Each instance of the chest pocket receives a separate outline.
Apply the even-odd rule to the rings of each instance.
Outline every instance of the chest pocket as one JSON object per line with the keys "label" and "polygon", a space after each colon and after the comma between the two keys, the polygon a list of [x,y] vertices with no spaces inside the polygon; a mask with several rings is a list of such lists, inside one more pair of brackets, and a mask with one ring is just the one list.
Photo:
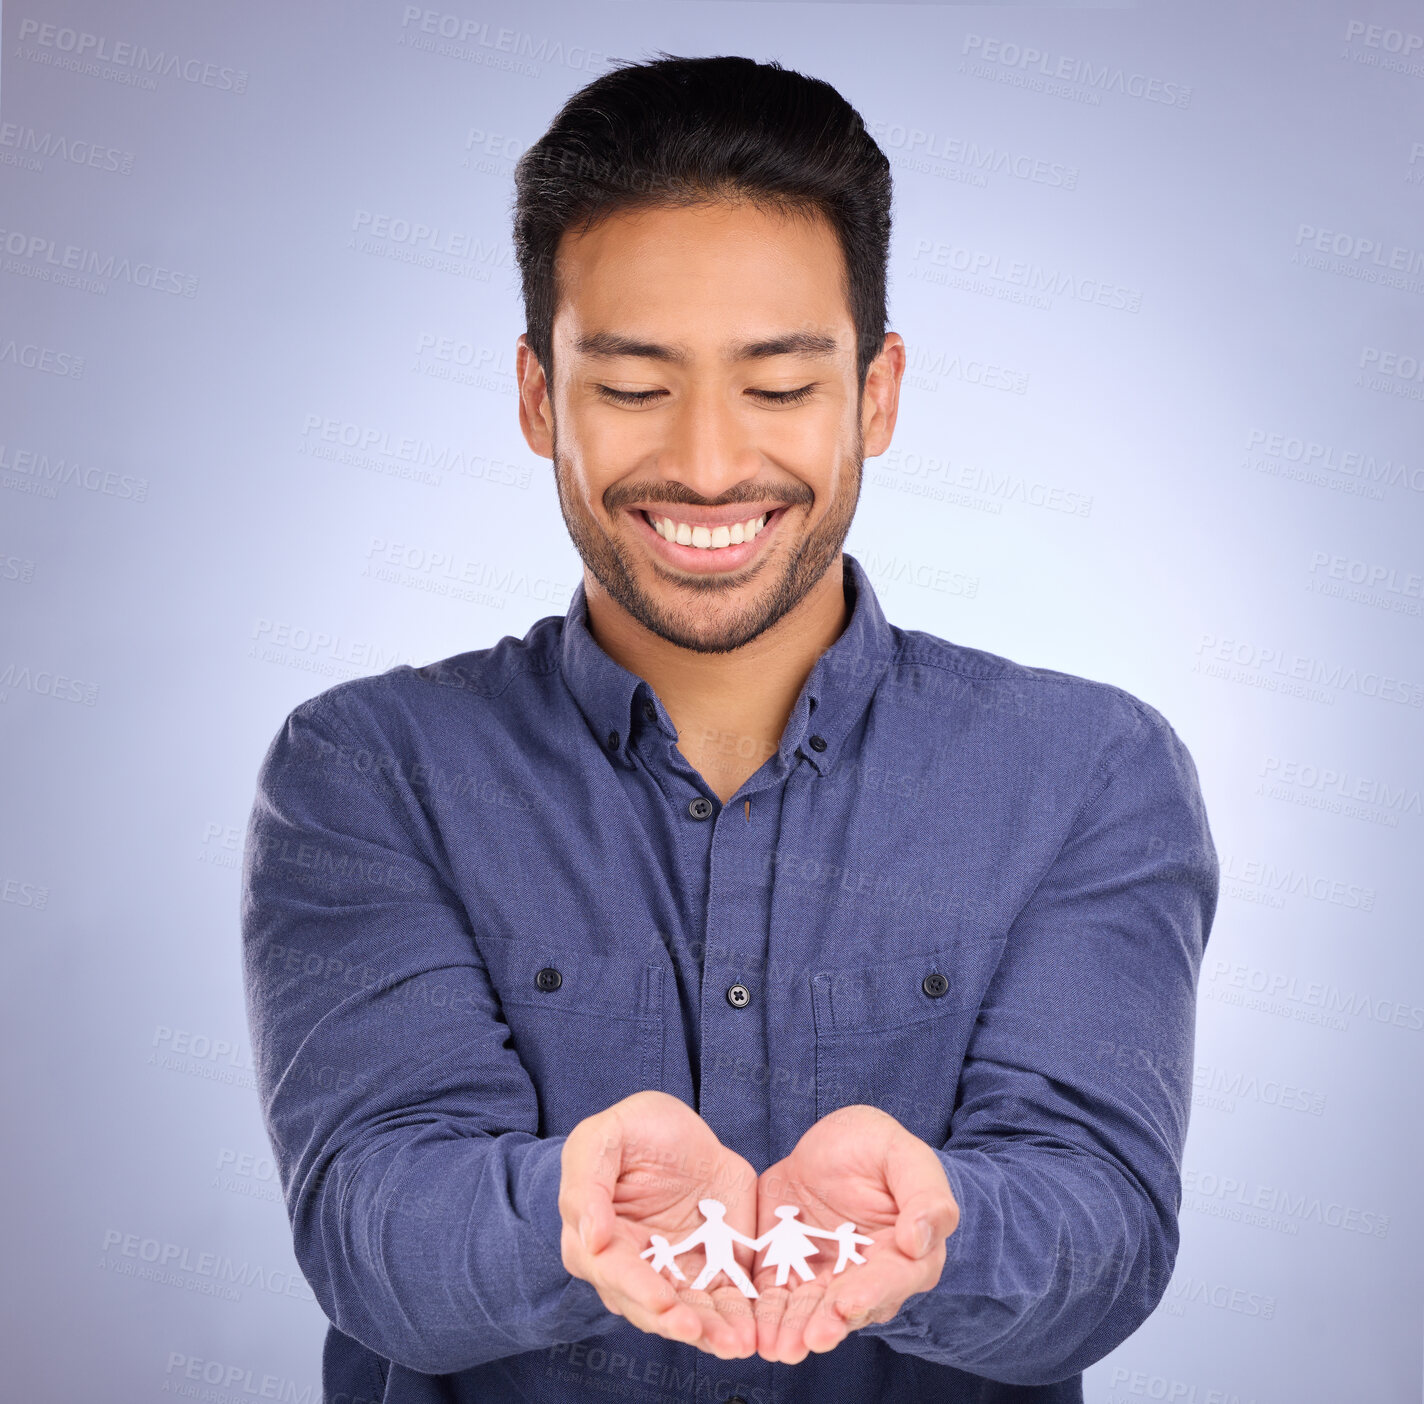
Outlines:
{"label": "chest pocket", "polygon": [[664,965],[626,955],[597,954],[553,943],[546,945],[503,939],[486,939],[480,945],[518,1054],[539,1095],[541,1136],[565,1134],[581,1120],[638,1091],[662,1086]]}
{"label": "chest pocket", "polygon": [[942,1146],[948,1137],[962,1062],[983,996],[1002,950],[1002,937],[974,939],[932,951],[818,972],[811,976],[816,1052],[816,1118],[849,1104],[869,1104],[884,1110],[925,1141]]}

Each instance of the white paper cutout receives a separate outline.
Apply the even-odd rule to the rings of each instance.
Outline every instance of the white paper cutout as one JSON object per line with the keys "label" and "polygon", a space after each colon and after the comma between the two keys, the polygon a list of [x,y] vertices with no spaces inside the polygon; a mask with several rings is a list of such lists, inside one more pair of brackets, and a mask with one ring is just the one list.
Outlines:
{"label": "white paper cutout", "polygon": [[652,1258],[652,1265],[656,1271],[667,1267],[678,1280],[686,1281],[685,1275],[677,1265],[671,1252],[668,1240],[661,1234],[651,1234],[652,1246],[639,1256]]}
{"label": "white paper cutout", "polygon": [[691,1285],[693,1290],[704,1290],[719,1273],[725,1273],[744,1295],[753,1299],[760,1295],[733,1256],[734,1241],[756,1250],[771,1249],[761,1266],[777,1266],[775,1285],[784,1287],[793,1268],[804,1282],[815,1277],[805,1259],[821,1250],[810,1240],[820,1238],[837,1242],[840,1254],[832,1273],[840,1273],[849,1261],[860,1263],[867,1261],[854,1245],[873,1243],[873,1238],[858,1233],[853,1222],[845,1221],[831,1232],[799,1222],[799,1206],[782,1205],[774,1209],[780,1222],[757,1239],[749,1239],[725,1222],[725,1204],[709,1197],[698,1202],[705,1222],[680,1242],[672,1245],[663,1235],[651,1234],[652,1246],[640,1253],[658,1271],[666,1267],[680,1282],[687,1279],[673,1259],[697,1246],[705,1247],[706,1264]]}

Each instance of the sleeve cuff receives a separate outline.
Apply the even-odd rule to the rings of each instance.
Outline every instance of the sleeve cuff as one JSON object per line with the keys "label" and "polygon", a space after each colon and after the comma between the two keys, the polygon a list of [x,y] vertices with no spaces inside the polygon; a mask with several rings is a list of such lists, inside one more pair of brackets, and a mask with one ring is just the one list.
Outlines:
{"label": "sleeve cuff", "polygon": [[526,1211],[540,1237],[558,1261],[562,1264],[562,1218],[558,1206],[562,1172],[562,1151],[566,1136],[540,1138],[526,1151],[522,1168],[527,1197]]}
{"label": "sleeve cuff", "polygon": [[946,1256],[944,1274],[963,1260],[968,1237],[966,1222],[966,1193],[961,1167],[953,1153],[937,1148],[936,1153],[945,1171],[955,1203],[959,1211],[959,1219],[954,1232],[945,1241]]}

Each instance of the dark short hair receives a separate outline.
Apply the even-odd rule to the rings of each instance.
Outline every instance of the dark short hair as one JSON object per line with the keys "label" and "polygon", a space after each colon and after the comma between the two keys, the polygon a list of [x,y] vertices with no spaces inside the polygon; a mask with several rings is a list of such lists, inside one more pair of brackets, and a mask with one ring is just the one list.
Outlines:
{"label": "dark short hair", "polygon": [[613,212],[637,208],[690,205],[713,199],[742,199],[789,213],[823,215],[834,229],[844,256],[847,300],[856,333],[858,386],[863,389],[869,365],[882,348],[886,329],[886,271],[891,223],[892,179],[888,160],[853,107],[828,82],[741,56],[679,57],[663,53],[644,63],[623,62],[569,97],[544,135],[518,161],[515,173],[514,243],[522,284],[528,342],[547,375],[553,377],[552,328],[558,297],[554,260],[563,233],[576,226],[584,232]]}

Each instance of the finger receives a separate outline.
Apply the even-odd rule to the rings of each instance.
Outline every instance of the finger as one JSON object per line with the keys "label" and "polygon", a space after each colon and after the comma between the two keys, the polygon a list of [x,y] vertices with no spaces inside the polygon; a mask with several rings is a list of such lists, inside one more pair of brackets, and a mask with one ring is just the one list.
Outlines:
{"label": "finger", "polygon": [[958,1227],[958,1210],[951,1196],[929,1188],[913,1196],[907,1201],[899,1201],[902,1206],[896,1220],[894,1237],[895,1245],[907,1258],[920,1259],[930,1254],[938,1244],[942,1251],[946,1239]]}
{"label": "finger", "polygon": [[[683,1287],[678,1294],[683,1303],[696,1312],[701,1328],[701,1336],[693,1343],[705,1352],[722,1359],[743,1358],[751,1352],[744,1349],[730,1315],[730,1310],[720,1298],[725,1289],[691,1291]],[[742,1295],[732,1288],[737,1296]]]}
{"label": "finger", "polygon": [[642,1331],[684,1344],[703,1345],[705,1341],[705,1314],[693,1303],[685,1301],[675,1293],[665,1302],[661,1301],[651,1310],[622,1290],[605,1285],[600,1294],[612,1310]]}
{"label": "finger", "polygon": [[595,1281],[594,1285],[607,1308],[644,1332],[681,1343],[702,1346],[704,1342],[704,1317],[693,1304],[683,1302],[674,1295],[670,1302],[650,1311],[623,1292],[606,1284]]}
{"label": "finger", "polygon": [[[720,1274],[704,1289],[694,1290],[683,1284],[677,1293],[680,1299],[697,1310],[703,1329],[702,1339],[696,1344],[723,1359],[746,1358],[755,1352],[755,1321],[752,1310],[752,1301],[743,1295],[740,1289]],[[687,1268],[689,1280],[695,1281],[700,1274],[701,1267],[695,1263]]]}
{"label": "finger", "polygon": [[[760,1357],[769,1361],[778,1361],[777,1349],[781,1325],[791,1293],[786,1286],[765,1286],[760,1282],[755,1282],[760,1295],[753,1304],[756,1329],[755,1350]],[[766,1277],[771,1280],[773,1274],[767,1272]]]}
{"label": "finger", "polygon": [[694,1290],[682,1285],[678,1290],[679,1299],[696,1313],[701,1333],[697,1344],[709,1354],[728,1353],[732,1344],[728,1327],[720,1312],[715,1298],[711,1292],[705,1289]]}
{"label": "finger", "polygon": [[591,1253],[578,1244],[572,1249],[574,1273],[592,1284],[608,1308],[645,1331],[691,1344],[702,1337],[704,1328],[700,1312],[682,1300],[672,1284],[639,1255],[637,1250],[624,1234],[618,1232],[598,1253]]}
{"label": "finger", "polygon": [[630,1304],[627,1310],[617,1313],[646,1334],[655,1335],[674,1342],[706,1348],[705,1314],[689,1303],[675,1300],[667,1310],[656,1313],[647,1313]]}
{"label": "finger", "polygon": [[[781,1319],[773,1358],[783,1363],[798,1364],[814,1349],[819,1352],[829,1351],[848,1334],[848,1327],[838,1316],[826,1316],[826,1285],[818,1279],[790,1293]],[[822,1323],[813,1330],[812,1325],[817,1322]]]}
{"label": "finger", "polygon": [[594,1286],[607,1309],[644,1332],[684,1344],[703,1346],[703,1327],[700,1313],[691,1305],[674,1298],[666,1308],[650,1313],[623,1293],[605,1284],[594,1282]]}
{"label": "finger", "polygon": [[919,1259],[931,1252],[937,1241],[940,1245],[958,1226],[959,1212],[942,1163],[930,1146],[908,1132],[902,1132],[888,1151],[885,1164],[886,1182],[898,1208],[895,1226],[895,1244],[906,1258]]}
{"label": "finger", "polygon": [[754,1312],[755,1300],[747,1298],[736,1285],[713,1286],[712,1295],[720,1329],[712,1337],[715,1344],[728,1352],[727,1358],[746,1358],[755,1353],[757,1337],[757,1325]]}
{"label": "finger", "polygon": [[[676,1287],[627,1244],[626,1252],[611,1244],[590,1266],[597,1284],[613,1303],[611,1308],[642,1330],[695,1346],[722,1359],[745,1358],[755,1349],[747,1301],[736,1287],[695,1291],[684,1285]],[[696,1278],[696,1271],[689,1271],[689,1278]]]}
{"label": "finger", "polygon": [[828,1292],[822,1299],[817,1308],[803,1324],[802,1338],[808,1351],[823,1353],[840,1344],[851,1332],[867,1322],[870,1315],[870,1309],[864,1305],[865,1296],[854,1296],[849,1299],[834,1297]]}
{"label": "finger", "polygon": [[561,1173],[558,1206],[563,1220],[573,1228],[587,1252],[597,1256],[614,1237],[614,1193],[623,1160],[624,1129],[617,1114],[605,1113],[582,1121],[567,1135],[561,1154]]}
{"label": "finger", "polygon": [[851,1268],[828,1282],[823,1300],[803,1327],[803,1338],[810,1351],[830,1350],[850,1333],[874,1321],[891,1320],[909,1296],[928,1290],[937,1282],[945,1260],[942,1246],[922,1259],[905,1257],[896,1252],[893,1238],[885,1239],[879,1261]]}

